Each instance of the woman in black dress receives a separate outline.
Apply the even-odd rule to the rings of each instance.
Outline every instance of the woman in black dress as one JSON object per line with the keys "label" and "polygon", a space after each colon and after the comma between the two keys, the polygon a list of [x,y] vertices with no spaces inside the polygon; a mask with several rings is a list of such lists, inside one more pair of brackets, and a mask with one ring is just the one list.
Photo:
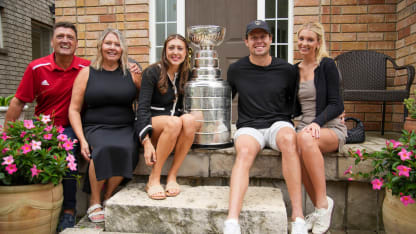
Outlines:
{"label": "woman in black dress", "polygon": [[69,118],[72,126],[79,140],[81,153],[84,158],[89,161],[88,176],[91,191],[90,206],[87,212],[91,222],[104,222],[104,215],[100,195],[103,185],[107,183],[104,195],[104,202],[111,197],[114,191],[124,178],[131,178],[139,156],[139,142],[135,134],[134,122],[135,116],[133,109],[133,103],[137,96],[140,87],[141,77],[136,73],[129,73],[127,58],[127,46],[120,32],[114,29],[106,29],[102,34],[97,43],[97,54],[90,67],[84,68],[79,74],[74,83],[72,97],[69,112]]}
{"label": "woman in black dress", "polygon": [[[189,64],[188,51],[189,46],[183,36],[176,34],[168,37],[165,41],[161,60],[144,70],[138,108],[139,134],[140,140],[144,147],[144,154],[147,166],[152,166],[152,170],[146,188],[148,195],[151,199],[164,199],[168,196],[177,196],[180,192],[180,188],[176,181],[177,173],[193,142],[198,125],[193,115],[189,114],[183,114],[183,100],[184,86],[189,77],[190,68]],[[175,148],[175,150],[173,162],[167,177],[167,183],[165,191],[160,184],[160,179],[162,168],[167,158]]]}

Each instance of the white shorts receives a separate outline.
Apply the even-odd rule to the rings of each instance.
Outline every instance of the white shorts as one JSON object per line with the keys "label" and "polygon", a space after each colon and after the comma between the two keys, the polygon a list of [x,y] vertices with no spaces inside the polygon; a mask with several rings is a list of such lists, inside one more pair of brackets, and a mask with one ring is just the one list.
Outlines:
{"label": "white shorts", "polygon": [[280,129],[284,127],[288,127],[294,130],[294,126],[289,122],[283,121],[278,121],[268,128],[261,129],[257,129],[248,127],[239,128],[235,133],[234,138],[234,142],[236,142],[237,138],[242,135],[249,135],[255,138],[258,143],[260,144],[262,150],[266,146],[278,151],[280,151],[276,143],[276,137]]}

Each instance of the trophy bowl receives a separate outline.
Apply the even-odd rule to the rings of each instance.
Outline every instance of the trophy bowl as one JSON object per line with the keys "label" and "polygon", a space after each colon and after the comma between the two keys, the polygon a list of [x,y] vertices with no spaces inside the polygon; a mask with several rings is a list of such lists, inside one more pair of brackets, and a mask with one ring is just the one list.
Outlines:
{"label": "trophy bowl", "polygon": [[211,48],[217,46],[221,44],[224,38],[225,32],[225,28],[220,26],[212,25],[194,25],[196,26],[191,26],[187,28],[188,34],[188,38],[194,46],[202,48],[208,47]]}

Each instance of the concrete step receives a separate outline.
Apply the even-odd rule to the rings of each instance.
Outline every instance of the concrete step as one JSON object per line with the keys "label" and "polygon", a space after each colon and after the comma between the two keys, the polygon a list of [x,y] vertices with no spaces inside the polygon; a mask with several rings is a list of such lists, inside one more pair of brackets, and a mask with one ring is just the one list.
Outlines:
{"label": "concrete step", "polygon": [[[182,191],[180,195],[176,197],[170,197],[165,200],[156,201],[149,198],[144,190],[144,184],[135,183],[131,183],[116,194],[108,201],[105,211],[106,220],[105,227],[105,232],[136,233],[222,233],[223,223],[227,215],[228,207],[229,187],[221,186],[201,186],[197,187],[181,186]],[[263,187],[249,187],[246,194],[240,218],[243,233],[287,233],[287,215],[281,191],[277,188]]]}

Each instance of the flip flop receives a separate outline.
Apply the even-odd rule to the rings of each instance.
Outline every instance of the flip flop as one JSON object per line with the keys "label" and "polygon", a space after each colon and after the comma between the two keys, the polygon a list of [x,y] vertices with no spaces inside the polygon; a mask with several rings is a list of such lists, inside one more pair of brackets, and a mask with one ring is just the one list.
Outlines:
{"label": "flip flop", "polygon": [[[99,204],[95,204],[91,206],[90,206],[87,211],[88,217],[91,222],[96,223],[104,222],[105,218],[104,216],[104,212],[103,210],[99,211],[94,211],[97,209],[102,209],[103,207]],[[101,216],[102,214],[102,218],[96,218],[94,217]]]}
{"label": "flip flop", "polygon": [[[179,195],[180,191],[180,186],[177,182],[171,181],[172,182],[168,182],[166,186],[165,193],[166,191],[166,196],[170,197],[174,197],[178,195]],[[170,190],[175,190],[179,191],[176,193],[172,193],[168,191]]]}
{"label": "flip flop", "polygon": [[[164,191],[162,186],[160,185],[150,186],[147,184],[145,188],[145,190],[150,198],[154,200],[161,200],[166,199],[166,196],[165,191]],[[163,196],[160,196],[160,194],[163,194]]]}

